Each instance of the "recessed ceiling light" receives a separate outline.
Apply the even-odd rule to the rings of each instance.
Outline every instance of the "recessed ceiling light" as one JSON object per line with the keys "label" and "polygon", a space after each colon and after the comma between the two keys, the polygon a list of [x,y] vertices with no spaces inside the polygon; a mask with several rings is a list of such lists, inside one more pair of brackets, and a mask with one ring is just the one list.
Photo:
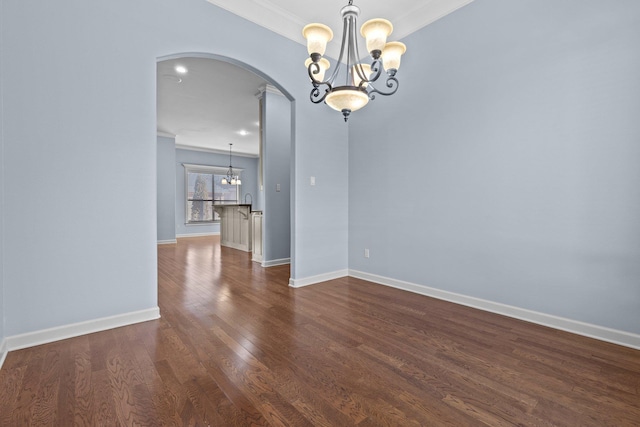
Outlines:
{"label": "recessed ceiling light", "polygon": [[251,133],[243,129],[237,132],[237,133],[242,136],[246,136],[250,134]]}
{"label": "recessed ceiling light", "polygon": [[181,83],[182,81],[182,79],[174,75],[166,74],[165,73],[162,77],[167,80],[177,83]]}
{"label": "recessed ceiling light", "polygon": [[185,66],[180,65],[176,65],[175,67],[175,71],[180,74],[186,74],[188,70],[187,69]]}

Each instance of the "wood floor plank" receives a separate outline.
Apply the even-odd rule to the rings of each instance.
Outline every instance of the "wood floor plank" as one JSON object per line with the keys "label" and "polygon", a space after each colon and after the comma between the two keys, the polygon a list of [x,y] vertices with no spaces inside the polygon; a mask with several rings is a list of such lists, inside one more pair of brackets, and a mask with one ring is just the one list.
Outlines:
{"label": "wood floor plank", "polygon": [[57,412],[56,423],[60,425],[73,425],[75,419],[76,407],[82,401],[78,398],[75,385],[79,382],[76,376],[76,354],[84,350],[88,350],[88,340],[84,337],[77,337],[59,343],[63,350],[60,354],[60,364],[58,369],[54,371],[54,375],[59,377],[58,385],[59,383],[58,395],[56,403],[57,406],[56,411]]}
{"label": "wood floor plank", "polygon": [[289,266],[265,268],[251,261],[250,254],[219,246],[219,236],[178,239],[178,244],[158,246],[158,301],[162,315],[160,319],[9,353],[0,374],[0,426],[46,425],[109,426],[404,426],[640,426],[640,351],[607,343],[352,278],[342,278],[299,289],[288,287]]}
{"label": "wood floor plank", "polygon": [[92,370],[92,392],[94,413],[89,417],[96,422],[92,425],[122,425],[117,421],[116,408],[116,404],[111,391],[111,385],[108,372],[104,369],[99,371]]}
{"label": "wood floor plank", "polygon": [[[42,368],[44,361],[44,356],[45,346],[40,346],[27,350],[21,350],[22,353],[30,351],[33,353],[28,359],[28,364],[24,367],[26,368],[23,379],[21,389],[17,391],[13,407],[8,407],[7,410],[11,420],[9,425],[27,425],[33,417],[31,415],[33,407],[37,404],[37,397],[40,392],[40,385]],[[9,360],[13,353],[9,353],[6,358]],[[6,401],[7,397],[3,396],[3,401]]]}
{"label": "wood floor plank", "polygon": [[90,426],[96,424],[95,415],[97,411],[95,407],[95,400],[93,394],[95,386],[92,379],[92,371],[90,355],[90,351],[84,351],[75,355],[74,362],[75,368],[74,391],[74,419],[73,424],[80,426]]}
{"label": "wood floor plank", "polygon": [[5,426],[11,425],[16,418],[19,406],[17,401],[23,386],[23,382],[27,368],[27,366],[22,366],[14,365],[12,368],[4,367],[0,372],[0,383],[3,397],[0,401],[0,425]]}

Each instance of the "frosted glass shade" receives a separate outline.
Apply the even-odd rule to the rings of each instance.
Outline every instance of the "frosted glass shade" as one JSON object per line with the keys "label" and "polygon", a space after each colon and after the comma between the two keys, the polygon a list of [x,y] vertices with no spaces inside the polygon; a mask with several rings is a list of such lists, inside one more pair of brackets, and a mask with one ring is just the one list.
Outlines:
{"label": "frosted glass shade", "polygon": [[[359,86],[362,80],[358,72],[357,68],[359,67],[358,65],[354,65],[352,68],[353,83],[355,87]],[[364,77],[368,80],[371,74],[371,66],[368,64],[361,64],[362,71],[364,72]],[[363,85],[363,87],[367,87],[368,85],[367,81]]]}
{"label": "frosted glass shade", "polygon": [[392,34],[393,27],[390,21],[378,18],[370,20],[364,23],[361,28],[361,35],[366,38],[367,51],[372,53],[375,49],[381,51],[384,49],[388,35]]}
{"label": "frosted glass shade", "polygon": [[226,185],[241,185],[241,180],[239,176],[232,176],[231,179],[230,183],[225,176],[223,179],[222,177],[221,184]]}
{"label": "frosted glass shade", "polygon": [[369,96],[364,90],[360,90],[355,87],[346,86],[342,87],[334,88],[332,92],[328,94],[325,99],[325,103],[335,110],[342,112],[344,110],[356,111],[365,106],[369,100]]}
{"label": "frosted glass shade", "polygon": [[406,47],[403,43],[399,42],[390,42],[386,44],[384,49],[382,53],[383,65],[385,70],[398,70],[400,66],[401,61],[401,57],[406,51]]}
{"label": "frosted glass shade", "polygon": [[[314,79],[319,82],[323,82],[324,80],[325,73],[328,68],[330,68],[330,63],[327,59],[323,58],[322,58],[318,61],[319,69],[319,70],[317,74],[313,74]],[[309,65],[313,62],[311,58],[307,58],[305,62],[305,66],[308,70]],[[312,73],[315,69],[315,67],[312,67]]]}
{"label": "frosted glass shade", "polygon": [[303,29],[303,35],[307,41],[307,46],[309,55],[316,53],[324,55],[327,43],[333,38],[333,32],[328,26],[317,23],[307,24]]}

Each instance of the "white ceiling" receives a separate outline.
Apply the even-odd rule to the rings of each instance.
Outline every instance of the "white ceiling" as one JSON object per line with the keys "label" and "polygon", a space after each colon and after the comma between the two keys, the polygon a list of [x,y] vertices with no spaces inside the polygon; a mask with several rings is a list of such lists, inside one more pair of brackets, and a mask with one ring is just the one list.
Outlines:
{"label": "white ceiling", "polygon": [[[233,143],[233,155],[257,156],[259,140],[258,130],[259,110],[256,94],[266,82],[257,75],[231,64],[206,58],[182,58],[159,62],[157,68],[157,129],[159,135],[175,136],[177,145],[187,147],[228,153],[229,143]],[[334,38],[327,48],[327,55],[334,58],[338,56],[342,27],[340,9],[348,4],[348,0],[325,0],[318,2],[290,0],[208,0],[207,1],[299,43],[305,45],[301,32],[305,25],[312,22],[319,22],[330,26],[334,32]],[[393,22],[394,30],[389,40],[398,40],[467,4],[473,0],[354,0],[354,4],[361,8],[359,24],[373,18],[383,17]],[[185,66],[189,72],[182,75],[175,71],[176,64]],[[244,136],[240,134],[243,129],[248,134]],[[413,47],[408,46],[408,55]]]}
{"label": "white ceiling", "polygon": [[[176,145],[181,146],[228,152],[230,142],[234,153],[258,156],[259,132],[259,102],[256,95],[266,83],[264,79],[247,70],[228,63],[206,58],[191,58],[163,60],[157,64],[157,129],[159,135],[175,136]],[[188,69],[185,74],[178,73],[175,68],[178,64]]]}
{"label": "white ceiling", "polygon": [[[306,46],[301,30],[307,23],[318,22],[330,26],[334,33],[334,38],[329,44],[326,55],[337,59],[342,30],[341,9],[348,4],[348,0],[324,0],[320,1],[280,0],[207,0],[207,1]],[[394,30],[389,40],[399,40],[474,0],[354,0],[353,4],[359,7],[361,11],[358,21],[359,25],[370,19],[377,18],[385,18],[392,22]]]}

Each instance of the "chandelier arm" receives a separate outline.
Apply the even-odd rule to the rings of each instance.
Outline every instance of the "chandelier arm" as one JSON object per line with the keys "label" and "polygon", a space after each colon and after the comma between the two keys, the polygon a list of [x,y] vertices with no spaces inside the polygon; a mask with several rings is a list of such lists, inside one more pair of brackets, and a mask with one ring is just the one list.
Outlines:
{"label": "chandelier arm", "polygon": [[[362,88],[367,86],[366,85],[376,80],[380,73],[368,75],[365,71],[361,62],[358,62],[354,67],[357,74],[360,80],[358,87]],[[375,75],[375,78],[371,78],[371,75]],[[372,67],[370,71],[374,71]]]}
{"label": "chandelier arm", "polygon": [[354,61],[353,62],[355,66],[356,72],[361,81],[360,82],[359,87],[363,87],[363,86],[371,81],[364,71],[360,58],[358,38],[357,31],[357,23],[355,18],[354,20],[354,24],[351,30],[352,30],[351,40],[352,40],[354,45],[353,48]]}
{"label": "chandelier arm", "polygon": [[319,63],[315,62],[311,62],[308,67],[308,73],[314,87],[316,87],[319,85],[324,84],[328,84],[328,81],[318,81],[320,80],[315,79],[314,75],[318,74],[320,71],[320,67]]}
{"label": "chandelier arm", "polygon": [[358,87],[362,88],[368,82],[368,78],[366,77],[361,63],[356,63],[353,68],[355,69],[355,72],[358,76],[360,80]]}
{"label": "chandelier arm", "polygon": [[373,82],[377,81],[381,74],[383,68],[380,59],[376,59],[372,61],[371,68],[372,74],[369,78],[368,82]]}
{"label": "chandelier arm", "polygon": [[310,95],[310,101],[315,104],[317,104],[323,102],[328,94],[332,91],[332,85],[328,82],[319,83],[322,85],[326,85],[328,87],[325,90],[324,94],[321,95],[319,85],[314,84],[314,88],[311,90]]}
{"label": "chandelier arm", "polygon": [[[347,25],[347,16],[343,16],[343,29],[341,43],[341,47],[339,55],[333,72],[329,78],[321,84],[326,84],[330,87],[327,89],[329,93],[332,89],[332,86],[341,69],[345,48],[345,38],[346,40],[348,26]],[[317,103],[322,102],[326,96],[326,94],[317,102],[313,102],[313,89],[312,92],[312,102]]]}
{"label": "chandelier arm", "polygon": [[[353,78],[353,66],[357,66],[359,63],[359,58],[357,58],[357,38],[356,34],[357,20],[357,16],[349,16],[349,26],[348,30],[349,34],[348,39],[348,46],[349,46],[347,58],[347,69],[345,85],[352,85]],[[352,76],[351,80],[349,77]]]}
{"label": "chandelier arm", "polygon": [[370,90],[369,91],[369,95],[370,99],[375,99],[375,93],[385,96],[389,96],[394,94],[397,92],[399,85],[397,78],[393,76],[391,76],[386,79],[385,86],[391,90],[389,91],[383,91],[376,89],[373,85],[369,85]]}

